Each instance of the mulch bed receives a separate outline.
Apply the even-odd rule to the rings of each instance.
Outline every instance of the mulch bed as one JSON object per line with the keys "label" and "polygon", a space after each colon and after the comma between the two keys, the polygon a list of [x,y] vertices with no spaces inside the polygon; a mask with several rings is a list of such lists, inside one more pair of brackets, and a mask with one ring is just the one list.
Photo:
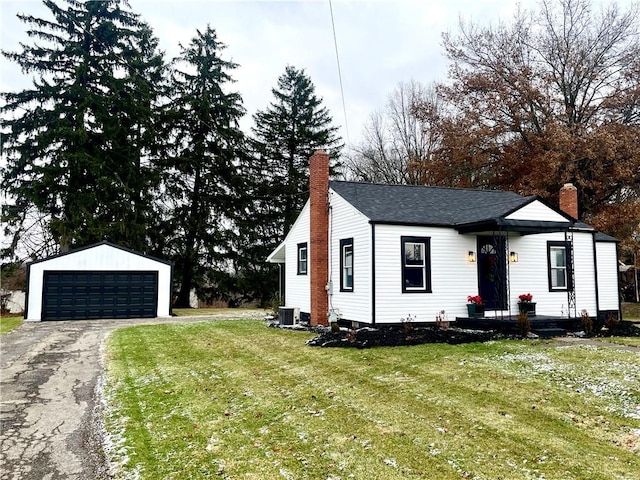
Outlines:
{"label": "mulch bed", "polygon": [[623,337],[640,337],[640,323],[636,323],[628,321],[623,321],[618,324],[610,328],[604,328],[598,332],[592,335],[598,337],[612,337],[616,336]]}
{"label": "mulch bed", "polygon": [[[353,330],[345,329],[336,332],[324,327],[318,327],[314,330],[320,334],[306,343],[311,346],[326,347],[361,348],[366,348],[382,346],[403,346],[430,343],[436,343],[459,344],[509,339],[538,338],[534,335],[523,337],[519,335],[492,330],[472,330],[453,327],[446,329],[440,329],[435,326],[414,327],[407,329],[403,327],[388,326],[381,328],[374,328],[366,327]],[[640,328],[630,322],[624,321],[612,329],[603,329],[591,336],[604,337],[618,336],[633,337],[640,336]],[[584,332],[575,332],[567,335],[585,337]]]}

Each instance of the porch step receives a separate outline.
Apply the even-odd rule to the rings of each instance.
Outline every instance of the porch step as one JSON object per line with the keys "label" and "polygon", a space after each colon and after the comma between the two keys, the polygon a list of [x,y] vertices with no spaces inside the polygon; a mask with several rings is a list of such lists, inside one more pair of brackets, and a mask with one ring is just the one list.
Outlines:
{"label": "porch step", "polygon": [[547,338],[561,336],[566,336],[567,331],[563,329],[559,328],[540,328],[530,330],[541,338]]}

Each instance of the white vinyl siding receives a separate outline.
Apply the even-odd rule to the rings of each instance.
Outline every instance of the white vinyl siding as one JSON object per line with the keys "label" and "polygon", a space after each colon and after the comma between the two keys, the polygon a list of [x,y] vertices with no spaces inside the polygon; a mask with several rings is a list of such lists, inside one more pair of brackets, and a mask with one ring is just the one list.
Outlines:
{"label": "white vinyl siding", "polygon": [[[298,275],[298,244],[305,243],[309,246],[310,228],[309,201],[307,202],[287,236],[285,241],[286,245],[285,258],[285,302],[287,307],[297,307],[302,312],[310,313],[310,275]],[[311,260],[310,249],[307,247],[307,265],[310,265]]]}
{"label": "white vinyl siding", "polygon": [[582,310],[586,310],[590,316],[595,317],[597,313],[596,284],[595,259],[595,245],[593,239],[593,233],[589,232],[576,232],[573,234],[574,276],[574,289],[576,296],[576,312],[579,317]]}
{"label": "white vinyl siding", "polygon": [[569,221],[565,217],[548,207],[538,200],[536,200],[514,212],[506,217],[504,218],[511,220],[530,220],[537,221],[560,222],[566,222],[568,225]]}
{"label": "white vinyl siding", "polygon": [[[331,217],[330,222],[330,278],[332,285],[332,294],[329,300],[329,308],[334,310],[342,319],[364,323],[371,323],[372,319],[371,250],[371,226],[368,219],[361,213],[334,191],[330,190]],[[341,252],[339,242],[344,239],[353,239],[353,291],[340,291],[340,277],[343,273],[341,269],[340,260]]]}
{"label": "white vinyl siding", "polygon": [[596,242],[597,266],[597,274],[599,294],[599,304],[600,310],[618,310],[619,306],[617,256],[617,250],[615,242]]}
{"label": "white vinyl siding", "polygon": [[[375,270],[376,278],[376,323],[399,323],[410,316],[416,322],[434,322],[438,313],[444,309],[449,319],[454,320],[456,316],[467,316],[466,299],[468,295],[477,294],[477,263],[468,262],[468,251],[476,251],[476,235],[461,235],[451,228],[420,227],[410,226],[376,225],[375,248],[377,253]],[[428,237],[430,241],[431,292],[417,295],[413,293],[402,293],[402,267],[401,240],[402,236]]]}
{"label": "white vinyl siding", "polygon": [[[539,234],[522,236],[513,236],[509,238],[509,250],[518,253],[518,263],[509,263],[510,295],[510,313],[514,315],[518,312],[518,295],[525,293],[531,293],[536,304],[536,313],[539,315],[562,316],[566,317],[569,313],[568,293],[565,289],[554,291],[549,291],[549,277],[547,253],[547,242],[565,242],[564,233]],[[582,309],[586,309],[591,315],[595,315],[596,309],[595,276],[593,268],[594,264],[591,232],[574,232],[573,239],[574,286],[576,302],[576,314],[579,315]]]}

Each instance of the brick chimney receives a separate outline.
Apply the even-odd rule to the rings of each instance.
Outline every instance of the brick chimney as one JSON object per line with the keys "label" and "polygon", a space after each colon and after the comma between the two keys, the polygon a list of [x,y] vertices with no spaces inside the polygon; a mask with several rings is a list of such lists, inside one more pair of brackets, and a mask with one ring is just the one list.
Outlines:
{"label": "brick chimney", "polygon": [[328,282],[328,196],[329,174],[329,155],[322,150],[316,150],[310,158],[310,264],[310,300],[311,316],[310,320],[311,326],[322,325],[328,325],[328,296],[325,288]]}
{"label": "brick chimney", "polygon": [[578,218],[578,201],[577,188],[571,183],[565,183],[561,189],[559,193],[559,206],[562,211],[577,220]]}

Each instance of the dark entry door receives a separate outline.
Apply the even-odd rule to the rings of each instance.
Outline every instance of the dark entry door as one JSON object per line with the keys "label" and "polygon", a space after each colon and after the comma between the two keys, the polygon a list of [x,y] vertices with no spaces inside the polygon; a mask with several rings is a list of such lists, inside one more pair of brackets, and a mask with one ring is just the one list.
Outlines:
{"label": "dark entry door", "polygon": [[44,271],[42,320],[100,319],[119,318],[154,318],[157,314],[158,282],[158,272],[152,271]]}
{"label": "dark entry door", "polygon": [[507,308],[506,262],[506,245],[503,237],[498,236],[478,236],[478,276],[479,294],[482,298],[485,306],[485,310],[501,310]]}

